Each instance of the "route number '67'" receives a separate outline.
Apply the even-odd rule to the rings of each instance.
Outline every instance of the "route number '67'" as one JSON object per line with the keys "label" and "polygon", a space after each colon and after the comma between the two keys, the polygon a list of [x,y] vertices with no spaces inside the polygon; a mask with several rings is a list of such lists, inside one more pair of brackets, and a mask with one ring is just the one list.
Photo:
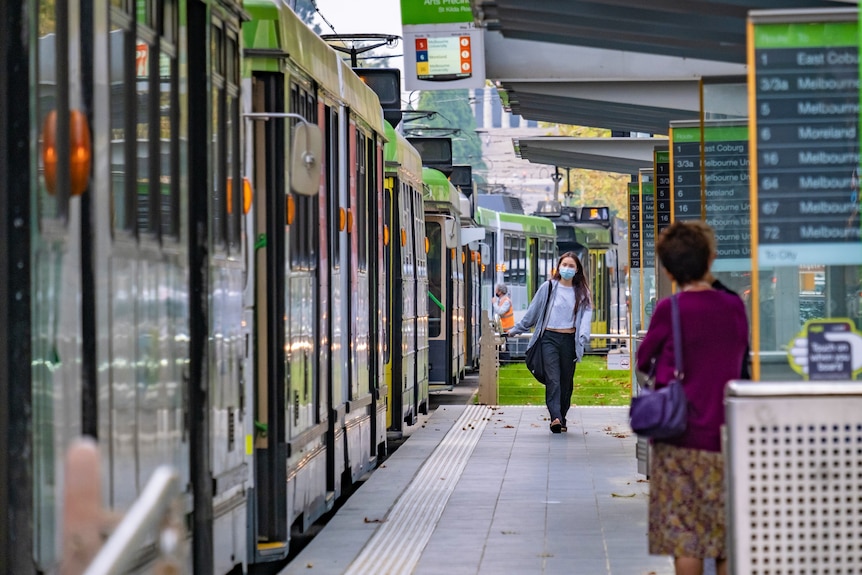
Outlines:
{"label": "route number '67'", "polygon": [[761,210],[763,214],[768,215],[774,215],[778,212],[779,202],[777,201],[766,201],[761,204]]}

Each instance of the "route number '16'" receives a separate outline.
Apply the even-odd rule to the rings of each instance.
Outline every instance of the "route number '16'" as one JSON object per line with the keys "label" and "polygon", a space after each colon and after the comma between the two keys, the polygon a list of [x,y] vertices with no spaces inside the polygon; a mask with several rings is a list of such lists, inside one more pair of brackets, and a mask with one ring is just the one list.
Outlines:
{"label": "route number '16'", "polygon": [[764,152],[762,155],[762,161],[763,165],[768,166],[775,166],[779,164],[780,158],[778,152],[772,151],[774,152]]}

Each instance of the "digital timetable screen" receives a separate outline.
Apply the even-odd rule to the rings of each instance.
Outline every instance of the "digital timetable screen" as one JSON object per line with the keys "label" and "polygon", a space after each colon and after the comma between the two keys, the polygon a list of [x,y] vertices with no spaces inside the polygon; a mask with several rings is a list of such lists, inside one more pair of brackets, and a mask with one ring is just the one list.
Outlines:
{"label": "digital timetable screen", "polygon": [[845,265],[862,263],[862,230],[859,217],[859,39],[856,21],[827,22],[755,23],[752,31],[753,107],[754,114],[753,159],[756,164],[756,208],[758,257],[761,265]]}
{"label": "digital timetable screen", "polygon": [[450,36],[439,36],[419,37],[415,39],[416,63],[417,78],[426,81],[448,81],[472,77],[473,72],[471,39],[469,35],[460,35],[454,34]]}

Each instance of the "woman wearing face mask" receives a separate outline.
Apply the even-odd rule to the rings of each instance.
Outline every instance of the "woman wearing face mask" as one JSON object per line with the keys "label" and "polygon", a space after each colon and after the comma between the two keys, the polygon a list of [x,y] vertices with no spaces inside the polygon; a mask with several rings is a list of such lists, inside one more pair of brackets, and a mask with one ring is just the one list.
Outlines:
{"label": "woman wearing face mask", "polygon": [[[509,336],[521,334],[536,326],[528,347],[535,345],[541,333],[541,349],[546,369],[547,380],[545,394],[551,421],[550,428],[553,433],[567,432],[566,415],[571,403],[576,362],[581,360],[589,338],[592,311],[591,296],[581,262],[574,252],[566,252],[559,258],[553,278],[542,285],[534,296],[529,308],[521,321],[508,331]],[[550,289],[550,301],[548,295]]]}

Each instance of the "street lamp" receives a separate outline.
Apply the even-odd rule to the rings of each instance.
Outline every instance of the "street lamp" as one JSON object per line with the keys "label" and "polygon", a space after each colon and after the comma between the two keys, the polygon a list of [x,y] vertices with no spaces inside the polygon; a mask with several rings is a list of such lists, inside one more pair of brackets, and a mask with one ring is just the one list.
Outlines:
{"label": "street lamp", "polygon": [[551,178],[554,183],[554,202],[559,202],[559,185],[563,177],[559,172],[559,168],[555,165],[555,172],[551,176]]}

